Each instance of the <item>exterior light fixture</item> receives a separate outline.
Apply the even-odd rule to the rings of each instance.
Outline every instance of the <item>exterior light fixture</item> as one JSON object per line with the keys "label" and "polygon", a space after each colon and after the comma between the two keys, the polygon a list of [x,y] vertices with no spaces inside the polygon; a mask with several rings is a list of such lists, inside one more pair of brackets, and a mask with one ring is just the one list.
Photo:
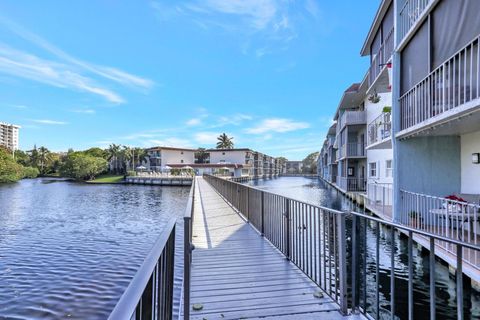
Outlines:
{"label": "exterior light fixture", "polygon": [[475,164],[480,164],[480,153],[472,153],[472,163]]}

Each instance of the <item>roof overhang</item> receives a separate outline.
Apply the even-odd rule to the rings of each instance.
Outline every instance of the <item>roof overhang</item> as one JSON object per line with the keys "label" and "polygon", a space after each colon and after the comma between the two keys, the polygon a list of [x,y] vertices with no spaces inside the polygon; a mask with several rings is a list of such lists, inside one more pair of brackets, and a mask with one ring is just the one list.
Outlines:
{"label": "roof overhang", "polygon": [[361,56],[365,56],[370,54],[370,47],[375,35],[377,32],[387,11],[389,7],[392,2],[392,0],[382,0],[380,5],[377,11],[371,26],[364,43],[360,52]]}

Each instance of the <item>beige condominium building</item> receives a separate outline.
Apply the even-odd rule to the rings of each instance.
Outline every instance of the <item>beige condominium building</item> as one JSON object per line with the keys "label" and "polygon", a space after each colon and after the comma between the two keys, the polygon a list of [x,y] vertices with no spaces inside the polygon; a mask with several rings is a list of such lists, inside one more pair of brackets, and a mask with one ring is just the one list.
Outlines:
{"label": "beige condominium building", "polygon": [[2,122],[0,122],[0,146],[6,147],[10,150],[14,151],[18,149],[19,147],[19,132],[20,126],[6,123]]}

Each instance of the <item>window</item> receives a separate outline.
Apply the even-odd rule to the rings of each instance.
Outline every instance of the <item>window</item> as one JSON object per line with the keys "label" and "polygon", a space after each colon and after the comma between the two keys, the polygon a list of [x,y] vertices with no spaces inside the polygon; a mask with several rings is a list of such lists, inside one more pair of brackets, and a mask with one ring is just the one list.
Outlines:
{"label": "window", "polygon": [[392,160],[386,160],[386,177],[392,177],[393,175]]}
{"label": "window", "polygon": [[222,155],[225,155],[225,152],[222,152]]}
{"label": "window", "polygon": [[181,152],[182,156],[184,153],[182,150]]}
{"label": "window", "polygon": [[377,177],[377,163],[373,162],[369,163],[369,177]]}
{"label": "window", "polygon": [[184,163],[184,160],[182,158],[181,163]]}

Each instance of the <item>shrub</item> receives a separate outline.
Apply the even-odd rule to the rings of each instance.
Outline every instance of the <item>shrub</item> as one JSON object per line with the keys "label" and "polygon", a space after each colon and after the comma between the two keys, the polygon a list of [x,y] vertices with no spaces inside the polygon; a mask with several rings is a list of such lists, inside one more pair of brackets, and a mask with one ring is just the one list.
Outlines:
{"label": "shrub", "polygon": [[28,178],[30,179],[35,178],[39,175],[39,171],[37,168],[33,167],[24,167],[23,170],[23,178]]}

